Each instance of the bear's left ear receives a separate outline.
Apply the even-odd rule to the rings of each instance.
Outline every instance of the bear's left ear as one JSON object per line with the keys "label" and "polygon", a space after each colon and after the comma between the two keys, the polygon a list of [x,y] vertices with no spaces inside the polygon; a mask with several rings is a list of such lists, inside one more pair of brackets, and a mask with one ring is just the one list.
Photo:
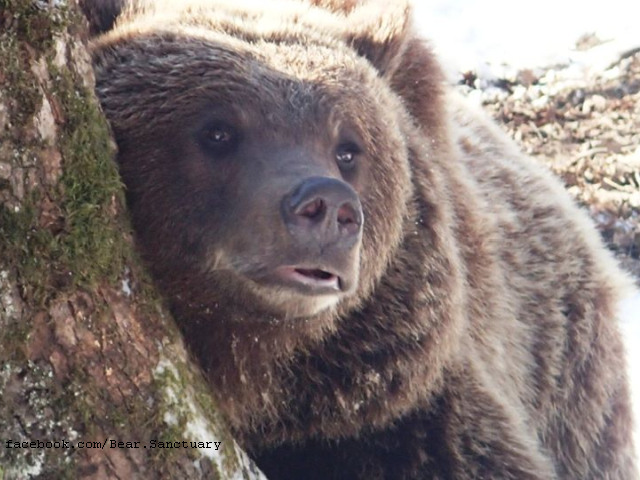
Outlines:
{"label": "bear's left ear", "polygon": [[[360,55],[368,59],[391,88],[402,100],[407,111],[413,116],[417,125],[425,131],[434,142],[445,145],[448,140],[444,94],[444,76],[438,60],[429,45],[415,31],[412,19],[412,10],[407,0],[355,0],[355,5],[345,12],[347,30],[345,39]],[[331,3],[338,0],[322,0]]]}
{"label": "bear's left ear", "polygon": [[407,0],[396,1],[366,0],[359,2],[348,10],[346,17],[348,27],[347,36],[348,43],[361,55],[369,60],[379,71],[381,76],[388,77],[394,73],[401,65],[410,40],[414,36],[412,23],[411,8]]}
{"label": "bear's left ear", "polygon": [[96,36],[113,28],[116,19],[124,9],[127,4],[132,3],[128,0],[80,0],[79,4],[89,23],[90,33],[91,36]]}

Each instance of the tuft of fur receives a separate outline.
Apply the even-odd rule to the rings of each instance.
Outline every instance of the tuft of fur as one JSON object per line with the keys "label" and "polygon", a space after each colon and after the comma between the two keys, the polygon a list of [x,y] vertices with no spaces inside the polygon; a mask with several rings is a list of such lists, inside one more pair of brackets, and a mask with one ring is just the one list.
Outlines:
{"label": "tuft of fur", "polygon": [[[366,479],[590,479],[629,480],[637,478],[631,441],[631,410],[625,374],[625,355],[615,319],[617,302],[630,283],[608,254],[587,216],[574,205],[558,181],[542,167],[522,155],[496,126],[444,88],[438,63],[426,44],[414,34],[408,4],[358,0],[268,1],[191,0],[147,2],[127,7],[111,30],[93,42],[98,94],[120,147],[118,157],[141,250],[168,299],[188,343],[209,378],[213,392],[239,440],[270,478]],[[356,122],[370,152],[366,178],[358,187],[365,219],[360,262],[360,279],[356,292],[312,317],[290,320],[271,315],[255,291],[221,272],[224,246],[212,252],[207,248],[225,236],[205,202],[216,179],[206,166],[186,163],[182,144],[172,140],[206,102],[227,104],[261,118],[275,139],[288,145],[309,145],[323,134],[326,117],[343,115]],[[256,241],[253,225],[242,226],[230,241],[250,246]],[[268,223],[259,223],[268,238]]]}

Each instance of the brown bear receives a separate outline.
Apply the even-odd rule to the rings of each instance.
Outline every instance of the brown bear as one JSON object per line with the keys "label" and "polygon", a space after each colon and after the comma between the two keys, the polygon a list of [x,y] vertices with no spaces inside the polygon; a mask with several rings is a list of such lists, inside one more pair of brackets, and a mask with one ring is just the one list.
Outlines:
{"label": "brown bear", "polygon": [[616,303],[629,282],[608,254],[586,215],[573,204],[558,181],[519,151],[498,128],[446,89],[436,58],[412,28],[410,7],[403,2],[313,0],[191,0],[146,2],[124,8],[112,29],[95,39],[92,46],[98,94],[118,144],[118,160],[140,248],[237,438],[272,479],[637,479],[631,441],[631,411],[625,375],[625,357],[616,321]]}

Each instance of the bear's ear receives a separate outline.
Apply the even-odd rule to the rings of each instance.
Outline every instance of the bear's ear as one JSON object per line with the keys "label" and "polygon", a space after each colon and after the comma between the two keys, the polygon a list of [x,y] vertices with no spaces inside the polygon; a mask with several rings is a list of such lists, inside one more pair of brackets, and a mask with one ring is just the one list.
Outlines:
{"label": "bear's ear", "polygon": [[411,40],[414,36],[411,15],[411,8],[408,2],[404,0],[397,1],[379,0],[356,0],[352,2],[345,2],[349,5],[345,10],[348,29],[347,34],[347,40],[358,53],[369,60],[382,76],[389,77],[399,68]]}
{"label": "bear's ear", "polygon": [[[413,116],[418,126],[426,130],[432,140],[444,146],[448,140],[444,94],[445,79],[438,60],[428,43],[421,38],[415,31],[412,19],[412,10],[407,0],[353,0],[347,9],[341,12],[346,18],[346,40],[361,56],[366,57],[393,90],[402,100],[406,109]],[[329,4],[338,4],[341,0],[320,0]]]}

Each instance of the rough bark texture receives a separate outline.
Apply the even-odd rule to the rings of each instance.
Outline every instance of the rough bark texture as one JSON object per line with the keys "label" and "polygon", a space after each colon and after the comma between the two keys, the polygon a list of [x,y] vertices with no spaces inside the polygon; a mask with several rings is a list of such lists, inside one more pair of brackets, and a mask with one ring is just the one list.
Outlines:
{"label": "rough bark texture", "polygon": [[[0,0],[0,393],[0,479],[45,478],[257,478],[261,477],[221,424],[204,381],[189,362],[179,336],[134,255],[127,219],[123,208],[121,183],[112,159],[113,147],[109,130],[93,96],[93,75],[84,43],[86,24],[73,1]],[[219,449],[181,448],[150,448],[150,440],[178,442],[222,442]],[[68,442],[76,448],[15,448],[15,442]],[[139,442],[139,448],[111,448],[111,441]],[[101,442],[99,448],[78,448],[81,441]]]}

